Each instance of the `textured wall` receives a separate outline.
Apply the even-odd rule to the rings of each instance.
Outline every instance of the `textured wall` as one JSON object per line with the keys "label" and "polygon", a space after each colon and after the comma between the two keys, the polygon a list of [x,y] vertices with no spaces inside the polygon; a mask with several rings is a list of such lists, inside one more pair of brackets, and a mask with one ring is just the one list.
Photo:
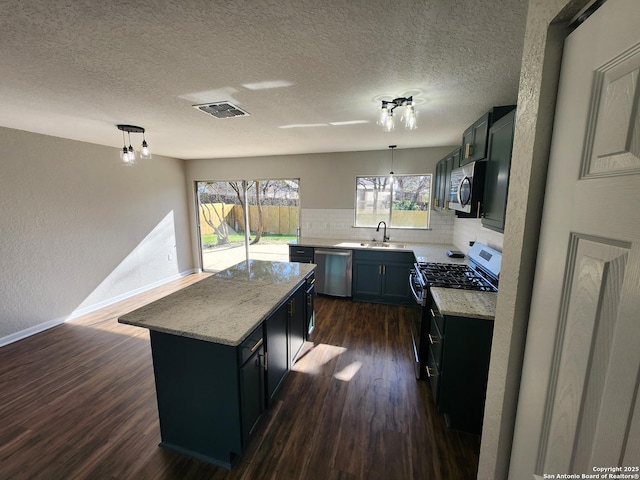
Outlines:
{"label": "textured wall", "polygon": [[0,128],[0,250],[2,257],[2,273],[0,277],[0,344],[17,337],[21,331],[33,332],[126,295],[193,269],[187,214],[187,200],[183,161],[157,156],[135,167],[122,167],[118,159],[117,132],[114,127],[114,147],[110,148],[15,130]]}
{"label": "textured wall", "polygon": [[499,297],[497,304],[478,478],[489,480],[503,479],[507,476],[516,409],[538,240],[558,78],[563,40],[567,33],[561,23],[576,13],[588,0],[530,0],[526,28],[519,90],[518,103],[507,212],[508,222],[505,228]]}

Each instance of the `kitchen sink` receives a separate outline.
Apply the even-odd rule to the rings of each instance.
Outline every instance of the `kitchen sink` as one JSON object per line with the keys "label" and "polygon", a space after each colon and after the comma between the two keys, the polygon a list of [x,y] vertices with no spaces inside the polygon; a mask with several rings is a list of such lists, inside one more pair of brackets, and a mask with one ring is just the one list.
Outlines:
{"label": "kitchen sink", "polygon": [[367,248],[383,248],[396,249],[400,249],[407,248],[405,244],[392,243],[382,242],[371,242],[369,243],[361,243],[360,245]]}

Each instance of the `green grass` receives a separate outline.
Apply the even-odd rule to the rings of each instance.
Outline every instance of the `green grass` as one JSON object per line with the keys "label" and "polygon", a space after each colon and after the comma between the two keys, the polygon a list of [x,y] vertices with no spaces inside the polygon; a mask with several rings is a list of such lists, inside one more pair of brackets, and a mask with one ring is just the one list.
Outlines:
{"label": "green grass", "polygon": [[[267,233],[262,235],[260,242],[264,244],[283,243],[287,243],[296,239],[296,235],[276,234],[271,234]],[[215,234],[206,234],[202,236],[202,241],[203,245],[216,245],[218,241],[218,236]],[[244,234],[229,234],[229,244],[236,243],[244,243]],[[251,239],[255,238],[255,236],[252,232]]]}

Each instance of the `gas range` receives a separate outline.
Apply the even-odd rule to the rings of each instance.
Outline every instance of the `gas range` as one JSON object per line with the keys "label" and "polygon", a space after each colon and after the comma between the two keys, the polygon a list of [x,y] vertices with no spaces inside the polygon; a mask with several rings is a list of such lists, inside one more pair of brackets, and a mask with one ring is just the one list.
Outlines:
{"label": "gas range", "polygon": [[475,243],[468,254],[469,265],[457,263],[448,264],[444,263],[420,262],[415,263],[410,275],[410,285],[417,303],[423,306],[427,306],[430,287],[439,287],[490,292],[497,292],[501,260],[501,253],[480,243]]}
{"label": "gas range", "polygon": [[497,287],[472,268],[464,264],[423,263],[419,261],[417,268],[424,281],[424,283],[430,287],[444,287],[468,290],[491,291],[496,291]]}
{"label": "gas range", "polygon": [[432,341],[430,334],[430,326],[433,309],[433,300],[430,291],[430,287],[442,287],[463,290],[473,290],[483,292],[497,292],[502,253],[476,242],[468,253],[468,264],[456,263],[444,263],[422,262],[415,263],[409,277],[409,285],[416,301],[421,307],[421,316],[417,316],[416,321],[411,323],[412,347],[415,360],[415,370],[417,378],[424,378],[425,368],[428,364],[429,346]]}

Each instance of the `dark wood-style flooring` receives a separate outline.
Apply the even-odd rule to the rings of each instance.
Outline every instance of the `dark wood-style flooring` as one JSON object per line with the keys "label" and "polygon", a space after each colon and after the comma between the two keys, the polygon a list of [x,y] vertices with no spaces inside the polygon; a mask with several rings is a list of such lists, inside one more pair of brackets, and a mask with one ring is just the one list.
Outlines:
{"label": "dark wood-style flooring", "polygon": [[410,353],[409,318],[417,313],[415,309],[354,302],[318,296],[316,304],[316,329],[305,353],[288,376],[273,406],[269,409],[241,462],[229,471],[161,449],[148,331],[116,323],[117,316],[204,276],[195,274],[178,282],[6,346],[0,349],[0,479],[251,479],[393,479],[468,480],[476,478],[479,447],[478,436],[447,430],[434,404],[428,383],[414,379]]}

